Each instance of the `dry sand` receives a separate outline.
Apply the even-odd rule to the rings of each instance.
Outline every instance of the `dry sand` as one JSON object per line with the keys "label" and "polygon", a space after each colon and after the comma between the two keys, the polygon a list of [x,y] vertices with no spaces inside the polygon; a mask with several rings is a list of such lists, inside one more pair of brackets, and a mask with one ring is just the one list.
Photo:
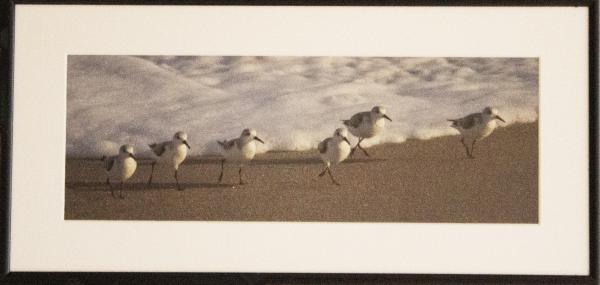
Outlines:
{"label": "dry sand", "polygon": [[444,137],[424,141],[410,140],[401,144],[389,144],[369,148],[372,158],[367,158],[360,152],[333,171],[342,186],[332,185],[328,177],[317,177],[323,168],[316,151],[306,152],[272,152],[257,156],[245,170],[246,185],[237,186],[237,169],[233,164],[226,167],[223,184],[216,183],[220,168],[218,157],[189,158],[180,168],[179,177],[186,190],[177,192],[171,172],[160,169],[155,173],[155,184],[149,187],[146,183],[150,170],[148,162],[141,161],[135,174],[126,184],[125,200],[113,198],[104,182],[105,177],[99,160],[67,158],[66,165],[65,219],[120,220],[200,220],[223,221],[324,221],[347,222],[437,222],[460,223],[538,223],[538,124],[532,123],[514,125],[499,129],[476,146],[475,159],[467,159],[457,136]]}

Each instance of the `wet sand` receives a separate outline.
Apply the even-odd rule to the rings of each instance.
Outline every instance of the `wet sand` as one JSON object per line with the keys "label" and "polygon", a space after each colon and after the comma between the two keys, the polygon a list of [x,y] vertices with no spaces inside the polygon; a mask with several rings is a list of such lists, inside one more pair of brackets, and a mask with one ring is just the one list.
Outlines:
{"label": "wet sand", "polygon": [[367,159],[359,150],[354,157],[335,168],[333,173],[342,186],[331,184],[328,176],[317,177],[323,167],[316,150],[308,152],[271,152],[257,156],[244,170],[246,185],[237,185],[237,166],[226,165],[223,184],[217,182],[220,169],[219,157],[191,157],[180,166],[179,179],[185,190],[177,192],[171,171],[156,168],[153,185],[146,184],[150,171],[149,161],[140,161],[136,173],[125,185],[125,199],[112,198],[106,184],[101,161],[92,159],[66,158],[65,219],[88,220],[178,220],[219,221],[320,221],[343,222],[398,222],[493,223],[538,223],[538,123],[513,125],[496,130],[492,135],[476,145],[475,159],[468,159],[457,135],[427,140],[410,140],[401,144],[386,144],[367,149],[372,157]]}

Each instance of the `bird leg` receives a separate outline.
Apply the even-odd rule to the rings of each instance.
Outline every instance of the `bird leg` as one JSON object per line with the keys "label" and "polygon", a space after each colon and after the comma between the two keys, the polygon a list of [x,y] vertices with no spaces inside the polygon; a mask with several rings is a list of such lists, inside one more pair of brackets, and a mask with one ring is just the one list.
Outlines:
{"label": "bird leg", "polygon": [[221,162],[221,170],[220,175],[218,180],[220,184],[221,181],[222,182],[223,175],[224,169],[224,167],[225,159],[222,159]]}
{"label": "bird leg", "polygon": [[180,186],[178,179],[178,171],[176,168],[174,175],[174,177],[176,181],[177,186],[177,190],[181,191],[185,189],[184,188]]}
{"label": "bird leg", "polygon": [[242,167],[240,164],[239,171],[239,183],[240,185],[244,185],[245,183],[242,178]]}
{"label": "bird leg", "polygon": [[471,151],[470,158],[474,158],[473,154],[474,148],[476,141],[475,139],[474,139],[471,146]]}
{"label": "bird leg", "polygon": [[153,173],[155,166],[156,162],[152,162],[151,169],[151,173],[148,181],[148,185],[151,185],[153,177]]}
{"label": "bird leg", "polygon": [[359,140],[356,146],[352,148],[350,153],[349,156],[350,157],[352,157],[356,149],[357,148],[359,147],[361,142],[362,142],[363,138],[359,138]]}
{"label": "bird leg", "polygon": [[106,182],[108,185],[111,192],[111,195],[116,198],[114,192],[114,190],[110,182],[110,179],[108,178],[107,177]]}
{"label": "bird leg", "polygon": [[334,178],[331,172],[330,168],[328,168],[326,169],[331,179],[332,183],[338,186],[340,186],[340,185]]}
{"label": "bird leg", "polygon": [[119,198],[124,199],[123,192],[122,194],[124,186],[124,182],[122,180],[121,182],[119,194]]}
{"label": "bird leg", "polygon": [[462,139],[461,137],[461,142],[464,147],[466,151],[467,156],[470,158],[471,158],[471,153],[470,155],[469,149],[464,140],[464,136]]}
{"label": "bird leg", "polygon": [[358,148],[362,150],[364,154],[368,157],[370,157],[370,156],[364,148],[363,149],[361,145],[360,147],[360,141],[357,145]]}
{"label": "bird leg", "polygon": [[328,169],[328,167],[327,167],[317,176],[321,177],[324,176]]}

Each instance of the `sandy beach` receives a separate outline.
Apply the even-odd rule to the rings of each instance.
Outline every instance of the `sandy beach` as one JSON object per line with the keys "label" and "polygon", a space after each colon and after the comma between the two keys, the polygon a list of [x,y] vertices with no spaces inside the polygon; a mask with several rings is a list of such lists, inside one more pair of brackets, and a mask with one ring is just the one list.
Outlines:
{"label": "sandy beach", "polygon": [[307,152],[271,152],[259,155],[245,169],[246,185],[237,185],[237,168],[233,165],[226,166],[223,184],[217,182],[220,169],[218,157],[190,157],[180,168],[179,177],[185,191],[177,191],[171,172],[158,167],[152,187],[146,184],[150,171],[149,161],[140,161],[136,173],[126,184],[124,200],[113,198],[106,184],[101,160],[66,158],[65,219],[86,220],[187,220],[210,221],[320,221],[343,222],[413,222],[476,223],[538,223],[538,127],[536,122],[500,128],[476,146],[475,159],[467,159],[457,135],[427,140],[409,140],[401,144],[387,144],[369,148],[370,159],[359,153],[333,170],[341,186],[332,185],[327,176],[317,177],[323,167],[316,150]]}

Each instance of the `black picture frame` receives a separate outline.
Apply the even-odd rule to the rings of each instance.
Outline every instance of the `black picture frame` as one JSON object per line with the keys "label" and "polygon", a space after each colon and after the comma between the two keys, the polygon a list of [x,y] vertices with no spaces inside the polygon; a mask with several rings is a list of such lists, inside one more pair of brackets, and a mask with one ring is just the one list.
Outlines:
{"label": "black picture frame", "polygon": [[[0,214],[2,223],[0,229],[0,240],[2,247],[0,258],[1,275],[0,282],[8,284],[28,284],[32,283],[55,284],[338,284],[342,283],[365,284],[517,284],[595,284],[599,282],[598,271],[598,92],[598,0],[555,0],[545,1],[527,0],[523,1],[509,0],[456,0],[444,1],[436,0],[402,1],[380,0],[369,1],[363,0],[311,0],[307,1],[231,0],[176,0],[172,1],[150,0],[98,0],[86,1],[78,0],[52,1],[30,0],[15,0],[0,3],[0,24],[2,29],[0,45],[1,51],[0,57],[1,75],[0,97],[1,183],[0,199],[2,203]],[[423,274],[345,274],[251,273],[150,273],[130,272],[126,273],[108,272],[10,272],[9,266],[10,241],[9,237],[10,221],[10,197],[11,176],[10,172],[12,137],[12,74],[14,46],[14,12],[16,4],[36,4],[135,5],[281,5],[304,6],[544,6],[567,7],[580,6],[589,8],[589,44],[588,48],[589,62],[589,196],[589,230],[590,272],[589,276],[529,275],[485,275]]]}

